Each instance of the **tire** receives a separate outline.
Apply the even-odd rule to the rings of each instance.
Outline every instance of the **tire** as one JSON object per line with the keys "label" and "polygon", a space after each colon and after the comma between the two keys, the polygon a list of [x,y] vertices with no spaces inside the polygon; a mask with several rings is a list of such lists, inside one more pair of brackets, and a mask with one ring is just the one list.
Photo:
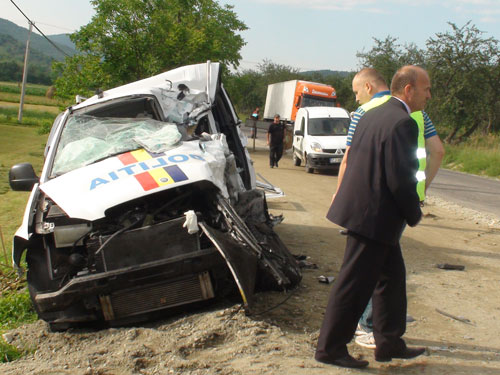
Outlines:
{"label": "tire", "polygon": [[57,282],[50,280],[50,276],[48,274],[48,266],[46,257],[42,248],[36,248],[32,249],[27,249],[26,258],[28,268],[27,273],[27,283],[29,292],[35,311],[41,319],[48,321],[51,317],[50,313],[41,312],[35,299],[38,293],[42,291],[55,291],[59,288]]}
{"label": "tire", "polygon": [[296,155],[296,151],[297,150],[293,149],[293,160],[294,166],[300,166],[301,164],[301,159]]}
{"label": "tire", "polygon": [[314,172],[314,168],[312,168],[309,164],[308,159],[306,154],[305,156],[305,169],[306,173],[312,173]]}
{"label": "tire", "polygon": [[41,246],[37,248],[27,250],[26,259],[28,267],[27,276],[27,281],[29,293],[33,304],[34,309],[39,318],[47,322],[49,327],[52,332],[57,332],[64,331],[73,327],[78,327],[83,324],[94,324],[100,317],[86,308],[83,300],[76,302],[68,307],[63,307],[59,310],[49,311],[41,311],[36,301],[37,295],[41,293],[53,292],[61,289],[60,280],[51,280],[49,275],[47,258],[45,255],[45,251]]}

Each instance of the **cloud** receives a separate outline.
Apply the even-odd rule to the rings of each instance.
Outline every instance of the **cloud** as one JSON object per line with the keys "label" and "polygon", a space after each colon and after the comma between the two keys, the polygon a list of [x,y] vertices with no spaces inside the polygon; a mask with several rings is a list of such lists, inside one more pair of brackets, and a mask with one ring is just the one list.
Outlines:
{"label": "cloud", "polygon": [[480,21],[484,23],[494,23],[498,22],[498,16],[497,18],[489,16],[485,16],[485,17],[480,18]]}
{"label": "cloud", "polygon": [[345,11],[356,10],[368,12],[386,12],[385,8],[388,6],[399,5],[406,5],[414,7],[419,7],[432,5],[437,6],[445,6],[454,9],[464,9],[479,14],[480,12],[498,14],[500,13],[500,1],[496,0],[420,0],[418,3],[413,0],[345,0],[341,1],[327,0],[310,0],[306,1],[302,0],[252,0],[259,2],[269,4],[278,4],[303,8],[322,10],[334,10]]}
{"label": "cloud", "polygon": [[[453,9],[456,13],[470,15],[475,15],[479,16],[480,22],[487,23],[496,23],[500,21],[500,2],[497,0],[458,0],[450,1],[446,0],[446,4],[449,8]],[[467,18],[471,18],[470,16]]]}
{"label": "cloud", "polygon": [[289,6],[319,10],[349,11],[356,9],[362,11],[380,13],[385,12],[378,6],[382,1],[372,0],[346,0],[337,2],[329,0],[310,0],[306,1],[300,0],[256,0],[259,2],[268,4],[270,3]]}
{"label": "cloud", "polygon": [[417,2],[414,0],[344,0],[340,1],[330,0],[236,0],[233,1],[252,1],[265,4],[272,4],[311,10],[346,12],[353,11],[374,14],[392,14],[397,12],[396,7],[406,6],[412,8],[433,7],[433,11],[438,7],[443,7],[449,10],[453,14],[471,18],[476,15],[480,22],[491,23],[500,22],[500,0],[421,0]]}

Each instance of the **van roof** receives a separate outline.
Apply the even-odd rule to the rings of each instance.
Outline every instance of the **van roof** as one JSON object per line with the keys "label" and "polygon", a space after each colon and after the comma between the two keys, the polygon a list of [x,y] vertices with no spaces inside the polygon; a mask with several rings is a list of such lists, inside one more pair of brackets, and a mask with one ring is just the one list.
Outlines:
{"label": "van roof", "polygon": [[298,110],[304,110],[308,112],[309,116],[318,117],[333,117],[348,118],[350,117],[349,113],[346,109],[339,107],[324,107],[321,106],[317,107],[305,107]]}

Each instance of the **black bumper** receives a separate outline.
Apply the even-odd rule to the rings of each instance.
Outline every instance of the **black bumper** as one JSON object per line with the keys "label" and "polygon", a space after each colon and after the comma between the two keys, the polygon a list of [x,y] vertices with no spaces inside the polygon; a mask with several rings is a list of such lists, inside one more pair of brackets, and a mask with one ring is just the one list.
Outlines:
{"label": "black bumper", "polygon": [[337,170],[339,167],[343,157],[343,155],[331,154],[307,154],[308,161],[308,165],[312,168],[320,170]]}
{"label": "black bumper", "polygon": [[[102,297],[112,297],[122,295],[130,292],[134,296],[128,302],[132,304],[140,302],[141,298],[137,291],[141,290],[145,295],[150,290],[156,289],[163,284],[168,290],[170,285],[176,285],[185,280],[196,278],[203,273],[216,268],[225,268],[225,261],[216,249],[212,248],[193,252],[171,258],[125,268],[78,277],[73,279],[58,291],[37,294],[35,300],[38,309],[42,312],[62,311],[74,304],[84,301],[88,303],[91,300],[101,299],[101,306],[103,302]],[[162,297],[152,306],[146,306],[135,313],[142,313],[172,306],[166,298]],[[186,297],[184,302],[181,297],[175,305],[205,299],[212,294],[208,293],[203,296],[203,289],[200,298]],[[113,313],[111,318],[120,318],[121,313]],[[161,307],[163,300],[165,306]]]}

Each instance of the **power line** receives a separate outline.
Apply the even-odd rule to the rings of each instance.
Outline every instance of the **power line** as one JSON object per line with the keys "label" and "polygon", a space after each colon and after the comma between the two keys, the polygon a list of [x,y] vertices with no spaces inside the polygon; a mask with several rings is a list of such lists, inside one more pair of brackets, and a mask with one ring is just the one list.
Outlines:
{"label": "power line", "polygon": [[76,31],[77,30],[67,28],[65,27],[49,24],[38,21],[37,22],[37,23],[43,25],[52,27],[57,29],[64,30],[72,32],[72,33]]}
{"label": "power line", "polygon": [[70,55],[69,55],[61,49],[44,34],[26,15],[17,5],[13,0],[10,0],[11,2],[21,13],[28,21],[50,44],[60,52],[66,56],[66,57],[70,57]]}

